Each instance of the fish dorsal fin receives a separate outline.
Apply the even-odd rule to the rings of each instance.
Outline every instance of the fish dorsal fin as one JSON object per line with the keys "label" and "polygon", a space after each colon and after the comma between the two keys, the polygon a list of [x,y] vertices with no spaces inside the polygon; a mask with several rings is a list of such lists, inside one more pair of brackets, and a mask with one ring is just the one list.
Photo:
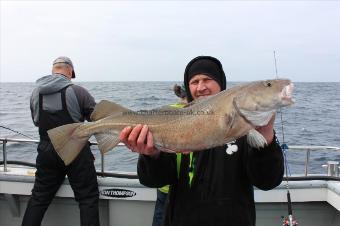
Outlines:
{"label": "fish dorsal fin", "polygon": [[215,96],[217,96],[217,94],[215,94],[213,95],[208,96],[201,98],[197,99],[190,102],[183,106],[185,107],[182,108],[192,107],[190,106],[198,105],[202,103],[208,102],[211,99]]}
{"label": "fish dorsal fin", "polygon": [[98,120],[114,114],[124,112],[128,112],[132,111],[118,104],[106,100],[102,100],[97,104],[96,105],[90,117],[92,121],[96,121]]}

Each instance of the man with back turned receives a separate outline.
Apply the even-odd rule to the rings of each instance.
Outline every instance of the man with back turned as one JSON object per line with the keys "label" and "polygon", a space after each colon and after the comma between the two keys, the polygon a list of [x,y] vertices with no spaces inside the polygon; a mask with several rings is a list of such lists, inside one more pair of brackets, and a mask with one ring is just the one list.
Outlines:
{"label": "man with back turned", "polygon": [[81,226],[99,226],[99,213],[98,208],[99,196],[97,180],[94,164],[94,158],[91,152],[89,145],[85,146],[77,158],[69,165],[65,167],[64,163],[55,151],[47,134],[47,130],[63,125],[76,122],[83,122],[85,119],[90,121],[90,116],[94,108],[95,104],[94,98],[83,87],[73,84],[70,80],[76,77],[72,61],[67,57],[59,57],[53,62],[52,75],[45,76],[37,80],[36,87],[33,91],[30,102],[31,113],[34,124],[39,128],[40,141],[37,148],[38,154],[36,160],[36,164],[37,170],[35,176],[35,182],[32,191],[32,195],[28,203],[22,223],[23,226],[37,226],[41,224],[44,215],[48,207],[65,178],[66,174],[74,193],[75,198],[79,205]]}

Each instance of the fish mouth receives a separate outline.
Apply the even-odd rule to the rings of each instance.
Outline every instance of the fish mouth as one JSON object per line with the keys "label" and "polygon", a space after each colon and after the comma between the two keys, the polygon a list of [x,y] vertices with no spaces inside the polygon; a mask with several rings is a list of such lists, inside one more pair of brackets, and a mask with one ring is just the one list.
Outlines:
{"label": "fish mouth", "polygon": [[279,95],[282,102],[282,105],[285,106],[293,104],[296,101],[292,98],[292,94],[294,89],[294,85],[295,84],[291,83],[289,84],[284,87]]}

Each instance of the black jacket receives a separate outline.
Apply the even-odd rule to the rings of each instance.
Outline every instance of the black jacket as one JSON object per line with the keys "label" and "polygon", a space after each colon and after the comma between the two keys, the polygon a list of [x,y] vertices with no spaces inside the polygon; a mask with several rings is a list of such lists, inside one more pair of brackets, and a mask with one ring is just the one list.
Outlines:
{"label": "black jacket", "polygon": [[[143,185],[151,187],[160,187],[170,183],[169,203],[166,212],[165,221],[165,225],[182,226],[223,226],[251,226],[255,225],[255,210],[253,185],[263,190],[268,190],[273,188],[280,184],[282,180],[284,171],[283,155],[280,147],[277,143],[275,138],[271,145],[259,150],[250,148],[246,141],[246,137],[242,137],[235,142],[238,147],[238,151],[230,155],[226,153],[227,145],[193,153],[193,167],[189,167],[190,155],[182,155],[180,172],[177,172],[177,162],[175,154],[163,153],[156,159],[141,155],[138,162],[138,173],[140,181]],[[188,174],[189,170],[193,170],[194,175],[190,186]]]}

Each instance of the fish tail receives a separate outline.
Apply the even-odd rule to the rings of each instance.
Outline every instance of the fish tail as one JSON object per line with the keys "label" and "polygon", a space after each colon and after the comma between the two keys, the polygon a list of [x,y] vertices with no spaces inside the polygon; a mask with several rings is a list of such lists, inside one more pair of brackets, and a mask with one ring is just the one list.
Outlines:
{"label": "fish tail", "polygon": [[86,144],[90,136],[78,137],[80,136],[75,136],[74,133],[79,126],[83,125],[83,123],[73,123],[71,124],[63,125],[47,131],[49,137],[55,150],[62,160],[64,161],[65,165],[69,165],[78,155],[84,147]]}

